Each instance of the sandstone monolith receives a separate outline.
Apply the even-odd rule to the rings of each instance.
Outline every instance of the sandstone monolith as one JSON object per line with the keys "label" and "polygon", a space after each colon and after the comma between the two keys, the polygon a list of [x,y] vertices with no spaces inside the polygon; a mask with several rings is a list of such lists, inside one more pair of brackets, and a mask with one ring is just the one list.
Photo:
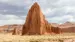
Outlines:
{"label": "sandstone monolith", "polygon": [[39,5],[35,2],[30,9],[26,18],[26,21],[24,25],[23,24],[22,35],[36,35],[49,34],[51,33],[51,27],[47,21],[46,22],[45,17],[42,12]]}

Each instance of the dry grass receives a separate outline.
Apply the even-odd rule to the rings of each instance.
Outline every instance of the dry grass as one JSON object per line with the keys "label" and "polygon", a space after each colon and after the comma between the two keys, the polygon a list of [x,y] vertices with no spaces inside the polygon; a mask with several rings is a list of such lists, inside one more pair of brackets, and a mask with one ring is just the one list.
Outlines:
{"label": "dry grass", "polygon": [[27,35],[23,36],[17,35],[11,35],[11,33],[7,34],[4,34],[0,33],[0,42],[49,42],[47,41],[54,42],[64,42],[64,40],[66,40],[70,39],[71,40],[72,38],[72,42],[75,38],[75,33],[67,33],[54,35],[40,35],[42,36],[38,35],[33,35],[29,36]]}

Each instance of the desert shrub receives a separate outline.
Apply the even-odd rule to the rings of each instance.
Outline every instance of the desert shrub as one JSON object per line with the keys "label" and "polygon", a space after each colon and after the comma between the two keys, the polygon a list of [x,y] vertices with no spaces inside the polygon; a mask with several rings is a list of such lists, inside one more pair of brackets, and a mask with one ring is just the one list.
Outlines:
{"label": "desert shrub", "polygon": [[42,42],[40,41],[29,41],[32,42]]}
{"label": "desert shrub", "polygon": [[41,42],[41,40],[31,40],[28,42]]}
{"label": "desert shrub", "polygon": [[40,42],[38,41],[29,41],[32,42]]}
{"label": "desert shrub", "polygon": [[59,42],[65,42],[63,40],[59,39]]}

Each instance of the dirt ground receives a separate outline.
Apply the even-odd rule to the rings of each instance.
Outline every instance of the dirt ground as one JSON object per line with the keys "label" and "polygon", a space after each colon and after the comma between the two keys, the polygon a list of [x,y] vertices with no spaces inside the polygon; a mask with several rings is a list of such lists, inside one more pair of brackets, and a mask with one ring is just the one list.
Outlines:
{"label": "dirt ground", "polygon": [[75,33],[66,33],[62,34],[50,35],[23,35],[25,36],[17,35],[13,35],[10,33],[0,33],[0,42],[75,42]]}

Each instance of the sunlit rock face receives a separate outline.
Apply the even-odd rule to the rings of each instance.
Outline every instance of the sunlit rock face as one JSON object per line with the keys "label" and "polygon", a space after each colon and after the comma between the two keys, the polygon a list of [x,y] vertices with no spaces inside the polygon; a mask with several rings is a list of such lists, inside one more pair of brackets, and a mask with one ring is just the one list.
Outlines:
{"label": "sunlit rock face", "polygon": [[25,24],[23,25],[22,34],[23,35],[27,34],[28,35],[36,35],[49,34],[51,33],[51,27],[47,21],[45,20],[45,16],[43,14],[40,9],[40,6],[35,2],[30,9],[27,16]]}
{"label": "sunlit rock face", "polygon": [[54,34],[58,34],[62,33],[61,30],[61,28],[59,28],[59,24],[55,23],[51,23],[51,29]]}
{"label": "sunlit rock face", "polygon": [[59,25],[59,29],[60,27],[61,29],[64,34],[65,32],[68,33],[66,32],[71,33],[75,33],[75,22],[66,22],[63,24]]}

